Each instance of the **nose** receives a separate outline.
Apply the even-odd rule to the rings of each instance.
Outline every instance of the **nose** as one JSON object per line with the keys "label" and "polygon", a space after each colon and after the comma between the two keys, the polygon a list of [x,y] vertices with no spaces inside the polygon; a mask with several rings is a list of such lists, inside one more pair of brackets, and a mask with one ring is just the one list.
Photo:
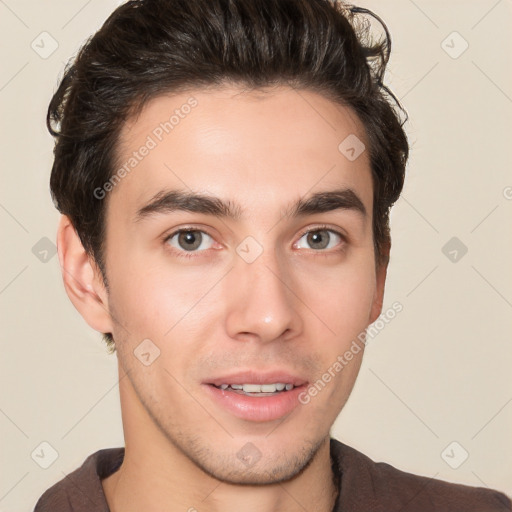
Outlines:
{"label": "nose", "polygon": [[302,320],[298,308],[300,304],[299,294],[290,272],[284,269],[285,261],[279,261],[274,250],[265,250],[254,262],[250,263],[237,256],[232,270],[229,274],[227,310],[225,319],[227,333],[233,339],[244,341],[254,339],[261,343],[269,342],[279,339],[288,339],[296,336],[303,328]]}

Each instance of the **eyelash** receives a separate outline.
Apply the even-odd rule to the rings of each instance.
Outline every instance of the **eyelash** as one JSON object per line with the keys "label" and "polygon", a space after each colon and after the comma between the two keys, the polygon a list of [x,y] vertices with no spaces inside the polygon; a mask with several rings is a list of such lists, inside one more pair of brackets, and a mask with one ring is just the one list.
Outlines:
{"label": "eyelash", "polygon": [[[186,228],[181,228],[164,237],[163,243],[165,244],[176,235],[185,232],[199,232],[204,233],[213,238],[211,234],[204,230],[192,227],[184,227]],[[197,257],[197,251],[187,252],[183,251],[179,251],[174,248],[170,248],[172,254],[178,257],[188,259],[192,258]]]}
{"label": "eyelash", "polygon": [[[326,225],[319,225],[312,229],[307,229],[301,232],[299,236],[299,240],[306,234],[313,232],[324,231],[329,231],[339,236],[343,242],[342,246],[344,246],[348,241],[346,236],[340,232]],[[204,233],[213,238],[215,238],[205,230],[192,227],[185,227],[175,231],[170,234],[165,236],[163,242],[165,244],[176,235],[185,232],[199,232]],[[178,257],[188,259],[197,257],[197,253],[203,252],[205,251],[191,251],[187,253],[186,251],[178,251],[172,248],[172,253]],[[328,256],[334,253],[340,252],[343,248],[338,248],[340,249],[327,251],[325,250],[312,250],[316,252],[318,256]]]}
{"label": "eyelash", "polygon": [[333,249],[325,250],[320,250],[310,249],[315,252],[315,257],[328,257],[334,254],[339,254],[345,247],[348,242],[347,236],[337,230],[330,227],[326,225],[320,225],[310,229],[306,229],[301,232],[299,236],[299,240],[305,235],[309,233],[321,231],[327,231],[339,236],[342,241],[337,248]]}

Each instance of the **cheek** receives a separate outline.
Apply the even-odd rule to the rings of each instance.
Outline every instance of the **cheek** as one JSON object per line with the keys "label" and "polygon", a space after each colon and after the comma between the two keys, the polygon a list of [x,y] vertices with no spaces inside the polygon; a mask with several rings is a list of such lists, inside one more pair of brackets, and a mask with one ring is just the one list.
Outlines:
{"label": "cheek", "polygon": [[166,262],[149,263],[147,259],[132,258],[121,272],[122,264],[112,272],[111,283],[111,302],[119,322],[126,322],[126,327],[137,339],[141,336],[164,340],[167,333],[175,327],[179,330],[181,321],[186,323],[196,316],[192,313],[197,309],[203,311],[207,303],[212,309],[216,306],[210,303],[209,292],[222,276],[222,272],[207,265],[199,266],[173,264]]}
{"label": "cheek", "polygon": [[301,286],[306,303],[317,316],[330,328],[330,333],[334,332],[338,341],[346,342],[348,337],[358,335],[360,331],[365,329],[369,322],[372,304],[376,288],[376,281],[372,261],[368,260],[368,264],[348,265],[331,268],[329,272],[324,271],[315,273],[303,274]]}

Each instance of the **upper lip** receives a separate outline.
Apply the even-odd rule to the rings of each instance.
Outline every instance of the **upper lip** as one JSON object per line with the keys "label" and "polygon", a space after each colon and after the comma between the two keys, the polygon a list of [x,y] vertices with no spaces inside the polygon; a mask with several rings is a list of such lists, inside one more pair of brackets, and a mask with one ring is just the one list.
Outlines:
{"label": "upper lip", "polygon": [[284,370],[265,371],[248,370],[227,375],[209,378],[202,383],[218,386],[222,384],[268,384],[277,383],[292,384],[295,386],[300,386],[308,382],[307,380]]}

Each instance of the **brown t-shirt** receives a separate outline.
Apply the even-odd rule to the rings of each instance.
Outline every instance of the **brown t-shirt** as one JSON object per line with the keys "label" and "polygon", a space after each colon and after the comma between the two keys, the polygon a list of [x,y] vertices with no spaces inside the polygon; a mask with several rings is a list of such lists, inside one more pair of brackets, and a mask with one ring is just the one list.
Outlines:
{"label": "brown t-shirt", "polygon": [[[332,512],[512,512],[512,501],[505,495],[495,490],[450,483],[401,471],[386,463],[376,463],[360,452],[336,440],[331,438],[330,445],[333,472],[339,494]],[[46,491],[37,502],[34,512],[109,512],[101,481],[119,468],[124,458],[124,448],[101,449],[89,456],[81,466]]]}

